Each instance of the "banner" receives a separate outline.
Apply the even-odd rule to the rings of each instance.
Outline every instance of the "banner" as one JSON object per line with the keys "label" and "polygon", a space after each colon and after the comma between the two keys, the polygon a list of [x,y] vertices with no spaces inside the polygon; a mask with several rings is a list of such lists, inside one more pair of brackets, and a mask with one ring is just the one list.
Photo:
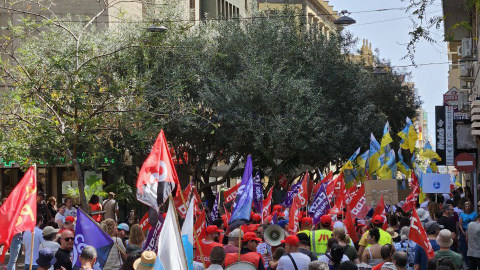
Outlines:
{"label": "banner", "polygon": [[237,195],[234,203],[232,209],[232,215],[229,224],[237,220],[249,220],[250,216],[253,199],[253,180],[252,173],[253,167],[252,162],[252,158],[250,155],[247,157],[247,161],[245,165],[245,168],[240,187],[239,187]]}
{"label": "banner", "polygon": [[308,189],[309,175],[308,171],[306,171],[304,176],[299,187],[297,196],[299,199],[299,204],[298,206],[299,208],[306,207],[308,203]]}
{"label": "banner", "polygon": [[427,173],[426,173],[422,173],[422,184],[421,188],[423,193],[450,193],[450,178],[451,178],[450,174]]}
{"label": "banner", "polygon": [[142,218],[139,223],[139,225],[143,232],[146,232],[147,231],[152,227],[148,221],[148,219],[149,213],[147,212]]}
{"label": "banner", "polygon": [[213,206],[210,213],[210,225],[212,225],[214,220],[218,219],[219,217],[219,206],[220,192],[218,192]]}
{"label": "banner", "polygon": [[315,195],[315,198],[312,204],[309,208],[308,215],[313,218],[313,223],[317,225],[320,220],[321,216],[322,216],[326,213],[329,208],[330,210],[330,205],[325,191],[326,189],[326,184],[323,184],[320,188]]}
{"label": "banner", "polygon": [[[180,196],[176,196],[173,200],[174,200],[174,203],[177,210],[178,215],[183,219],[185,218],[187,211],[186,207],[183,203],[182,199]],[[188,201],[189,200],[189,196],[192,190],[192,184],[189,184],[183,192],[183,197],[185,201]]]}
{"label": "banner", "polygon": [[299,226],[298,225],[299,217],[298,219],[299,208],[300,207],[298,207],[300,203],[299,200],[300,200],[298,196],[296,197],[295,197],[292,203],[292,205],[289,211],[289,215],[288,232],[291,234],[296,234],[298,230]]}
{"label": "banner", "polygon": [[267,195],[267,198],[263,200],[263,209],[262,214],[264,221],[271,213],[271,209],[272,199],[273,187],[271,187]]}
{"label": "banner", "polygon": [[285,206],[285,208],[289,208],[291,205],[293,201],[293,200],[296,196],[296,194],[297,194],[301,184],[301,181],[300,181],[295,184],[291,186],[290,185],[290,190],[287,191],[287,194],[282,203],[283,206]]}
{"label": "banner", "polygon": [[348,205],[349,209],[350,209],[352,218],[366,219],[365,218],[368,212],[368,208],[366,203],[365,190],[365,185],[362,184],[360,188],[356,191],[355,195],[347,205]]}
{"label": "banner", "polygon": [[157,253],[158,244],[158,238],[160,234],[162,227],[164,223],[163,215],[159,213],[157,222],[154,229],[149,231],[143,250],[144,251],[148,250]]}
{"label": "banner", "polygon": [[253,179],[253,197],[254,195],[253,203],[255,208],[255,212],[258,213],[262,213],[263,207],[262,202],[263,204],[263,188],[260,177],[259,172],[257,171],[254,178]]}
{"label": "banner", "polygon": [[412,213],[410,227],[409,239],[416,243],[417,244],[422,248],[423,248],[428,258],[429,259],[434,258],[435,254],[432,247],[430,242],[427,237],[426,233],[423,227],[416,210],[413,207]]}
{"label": "banner", "polygon": [[383,217],[384,221],[383,230],[386,230],[388,226],[388,224],[386,216],[386,210],[383,195],[382,193],[380,200],[377,205],[374,212],[372,217],[374,217],[377,215],[379,215]]}
{"label": "banner", "polygon": [[226,191],[224,191],[224,196],[225,204],[227,204],[231,202],[236,198],[238,189],[241,183],[239,183],[237,184],[228,190]]}
{"label": "banner", "polygon": [[204,209],[199,216],[196,221],[194,225],[194,230],[196,231],[198,238],[198,240],[201,240],[205,238],[206,234],[206,216],[205,209]]}

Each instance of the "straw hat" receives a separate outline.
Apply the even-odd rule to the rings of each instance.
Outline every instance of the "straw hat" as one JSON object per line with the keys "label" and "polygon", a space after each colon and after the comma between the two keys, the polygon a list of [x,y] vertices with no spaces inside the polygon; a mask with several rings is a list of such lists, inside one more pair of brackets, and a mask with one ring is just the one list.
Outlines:
{"label": "straw hat", "polygon": [[449,248],[453,243],[452,237],[452,233],[447,229],[442,229],[436,239],[437,243],[440,247]]}
{"label": "straw hat", "polygon": [[133,266],[135,270],[153,270],[156,258],[156,253],[152,251],[144,251],[141,256],[142,257],[138,259],[134,262]]}
{"label": "straw hat", "polygon": [[386,232],[390,234],[392,238],[396,238],[398,237],[398,233],[396,232],[395,231],[392,227],[388,227],[386,230]]}

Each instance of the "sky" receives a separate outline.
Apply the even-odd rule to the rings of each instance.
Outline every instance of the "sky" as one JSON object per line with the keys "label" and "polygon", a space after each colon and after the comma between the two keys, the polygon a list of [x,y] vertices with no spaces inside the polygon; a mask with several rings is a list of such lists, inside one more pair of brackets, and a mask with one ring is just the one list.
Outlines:
{"label": "sky", "polygon": [[[356,24],[348,26],[344,29],[359,37],[358,48],[362,47],[362,39],[367,39],[372,45],[372,50],[379,49],[380,57],[390,61],[393,66],[403,66],[412,64],[410,58],[402,59],[407,53],[406,43],[410,40],[409,32],[413,29],[413,21],[419,21],[405,10],[372,11],[375,10],[408,7],[409,0],[402,1],[398,0],[330,0],[329,4],[337,11],[347,10],[352,13],[349,16],[356,20]],[[432,35],[436,40],[435,44],[424,41],[417,45],[415,56],[415,61],[418,67],[397,68],[400,70],[404,70],[413,74],[409,81],[414,82],[423,103],[422,108],[428,112],[428,120],[429,134],[433,140],[431,144],[435,144],[435,106],[443,103],[443,95],[448,89],[448,64],[420,65],[430,63],[443,63],[448,62],[447,43],[443,41],[443,25],[439,30],[435,29]],[[442,15],[441,0],[436,0],[427,10],[427,16]]]}

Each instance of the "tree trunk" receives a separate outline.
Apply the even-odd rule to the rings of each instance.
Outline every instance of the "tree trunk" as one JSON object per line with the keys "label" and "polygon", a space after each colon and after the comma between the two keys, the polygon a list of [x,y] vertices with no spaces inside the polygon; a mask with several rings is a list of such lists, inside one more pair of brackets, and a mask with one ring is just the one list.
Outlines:
{"label": "tree trunk", "polygon": [[66,147],[66,151],[67,155],[71,158],[75,171],[77,175],[78,185],[80,197],[80,201],[82,210],[86,211],[87,209],[87,202],[85,194],[85,193],[84,172],[77,158],[76,158],[68,147]]}

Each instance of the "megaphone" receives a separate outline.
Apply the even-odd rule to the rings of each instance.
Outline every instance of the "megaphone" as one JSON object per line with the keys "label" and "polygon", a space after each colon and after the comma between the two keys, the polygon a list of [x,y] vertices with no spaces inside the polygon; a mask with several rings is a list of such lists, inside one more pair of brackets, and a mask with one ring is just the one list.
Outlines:
{"label": "megaphone", "polygon": [[285,233],[282,227],[281,227],[277,225],[269,225],[264,231],[264,239],[267,244],[271,246],[277,246],[281,244],[281,241],[285,239]]}
{"label": "megaphone", "polygon": [[242,262],[237,262],[232,264],[225,268],[225,270],[255,270],[258,268],[253,264],[248,262],[240,261]]}

